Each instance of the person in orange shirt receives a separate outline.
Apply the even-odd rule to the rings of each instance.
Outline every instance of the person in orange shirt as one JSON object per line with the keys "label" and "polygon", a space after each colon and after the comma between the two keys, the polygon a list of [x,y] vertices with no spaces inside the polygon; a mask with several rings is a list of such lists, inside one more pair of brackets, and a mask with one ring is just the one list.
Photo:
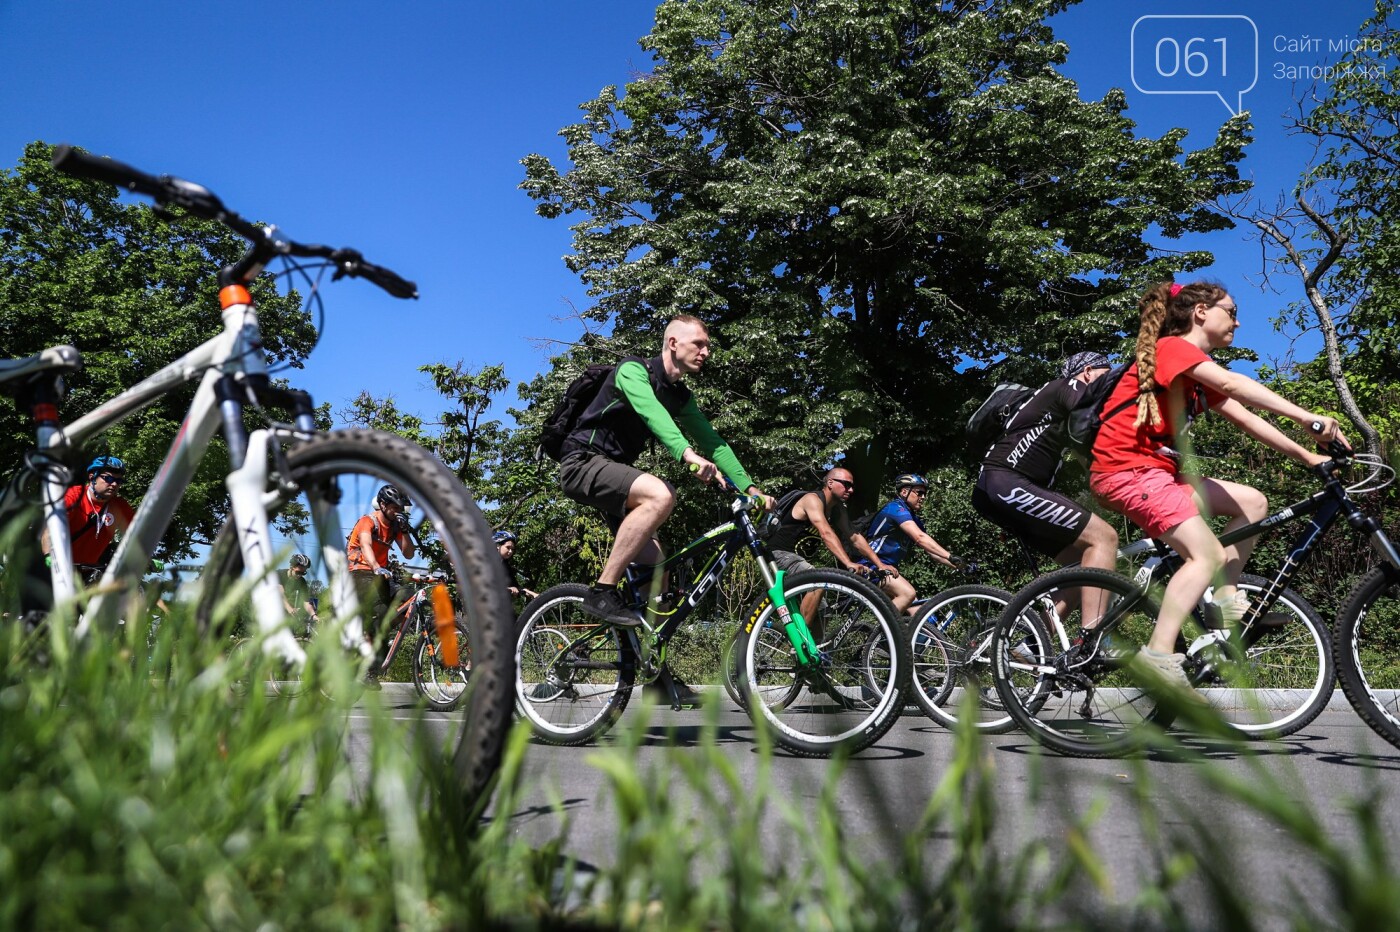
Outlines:
{"label": "person in orange shirt", "polygon": [[[105,563],[118,531],[126,531],[134,516],[134,509],[118,492],[118,487],[124,484],[126,468],[123,461],[115,456],[106,455],[95,458],[88,467],[86,483],[69,487],[64,498],[68,516],[71,551],[80,576],[89,580]],[[51,551],[50,541],[46,530],[41,537],[41,548],[46,557]]]}
{"label": "person in orange shirt", "polygon": [[[386,485],[376,495],[373,513],[361,517],[354,526],[347,540],[347,555],[350,573],[360,603],[365,609],[365,630],[372,643],[391,606],[393,576],[387,566],[391,547],[397,544],[405,559],[411,559],[416,551],[407,514],[412,501],[396,486]],[[365,677],[368,684],[375,685],[374,672]]]}

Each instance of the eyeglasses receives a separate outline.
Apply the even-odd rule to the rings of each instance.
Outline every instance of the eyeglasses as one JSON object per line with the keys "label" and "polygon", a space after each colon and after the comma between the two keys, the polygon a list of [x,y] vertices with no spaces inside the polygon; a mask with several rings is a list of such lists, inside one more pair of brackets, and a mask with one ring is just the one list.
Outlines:
{"label": "eyeglasses", "polygon": [[124,483],[124,477],[115,475],[110,473],[103,473],[96,476],[109,484],[119,484]]}
{"label": "eyeglasses", "polygon": [[1238,317],[1238,305],[1227,308],[1217,303],[1211,306],[1224,310],[1232,321],[1237,321]]}
{"label": "eyeglasses", "polygon": [[829,481],[841,484],[844,487],[848,490],[853,490],[855,482],[834,477],[831,477]]}

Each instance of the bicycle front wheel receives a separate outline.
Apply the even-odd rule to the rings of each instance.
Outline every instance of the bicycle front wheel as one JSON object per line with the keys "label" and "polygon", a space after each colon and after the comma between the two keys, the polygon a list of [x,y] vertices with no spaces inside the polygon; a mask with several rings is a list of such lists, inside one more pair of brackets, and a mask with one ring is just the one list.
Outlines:
{"label": "bicycle front wheel", "polygon": [[[910,641],[913,661],[913,695],[926,716],[948,728],[956,727],[960,710],[973,709],[973,724],[980,732],[999,733],[1014,729],[1015,723],[998,696],[993,683],[991,644],[998,620],[1013,597],[1011,592],[983,585],[965,585],[948,589],[933,596],[912,620]],[[1043,657],[1052,650],[1051,635],[1039,612],[1027,611],[1018,616],[1016,623],[1021,629],[1021,639],[1013,643],[1014,648]]]}
{"label": "bicycle front wheel", "polygon": [[[316,435],[287,449],[287,476],[274,476],[264,497],[274,529],[312,559],[308,578],[326,584],[320,595],[322,616],[338,626],[357,616],[372,631],[383,619],[364,617],[345,568],[345,529],[372,510],[376,495],[385,484],[398,487],[413,502],[409,520],[424,553],[441,572],[455,600],[457,630],[466,632],[459,650],[471,659],[469,684],[458,703],[459,717],[435,721],[427,727],[451,757],[466,799],[473,803],[487,791],[496,772],[510,720],[511,610],[501,563],[485,521],[460,480],[425,449],[402,438],[379,431],[345,430]],[[253,618],[241,552],[231,522],[217,536],[201,579],[195,618],[202,630],[219,630]],[[313,681],[323,672],[313,665],[308,672]]]}
{"label": "bicycle front wheel", "polygon": [[889,600],[876,588],[852,574],[834,570],[815,570],[790,575],[784,579],[784,597],[790,611],[801,612],[819,645],[820,662],[809,667],[800,666],[774,605],[766,595],[756,603],[743,630],[742,652],[748,711],[756,723],[769,728],[777,744],[799,756],[826,757],[838,752],[855,753],[873,744],[889,730],[903,709],[911,668],[907,635]]}
{"label": "bicycle front wheel", "polygon": [[465,626],[458,621],[456,627],[458,656],[456,665],[449,665],[443,654],[443,644],[432,624],[427,625],[419,639],[413,662],[413,681],[418,692],[428,706],[437,711],[448,711],[455,708],[466,694],[472,670],[471,641]]}
{"label": "bicycle front wheel", "polygon": [[550,588],[529,603],[520,616],[516,644],[515,706],[520,715],[529,721],[536,736],[550,744],[579,746],[607,732],[622,714],[629,702],[636,673],[635,655],[628,636],[582,611],[581,605],[588,589],[580,584],[564,584]]}
{"label": "bicycle front wheel", "polygon": [[[1137,749],[1168,719],[1158,711],[1158,702],[1132,670],[1133,659],[1152,634],[1159,604],[1127,578],[1105,570],[1071,567],[1042,576],[1014,594],[998,622],[991,646],[995,686],[1002,703],[1017,726],[1038,743],[1061,754],[1086,757],[1113,757]],[[1042,651],[1024,637],[1030,618],[1054,605],[1061,611],[1070,648],[1048,639]],[[1095,632],[1086,632],[1082,627],[1085,604],[1099,623]]]}
{"label": "bicycle front wheel", "polygon": [[1379,735],[1396,747],[1400,747],[1400,572],[1386,563],[1367,573],[1352,591],[1338,616],[1333,636],[1338,672],[1343,691],[1359,716]]}

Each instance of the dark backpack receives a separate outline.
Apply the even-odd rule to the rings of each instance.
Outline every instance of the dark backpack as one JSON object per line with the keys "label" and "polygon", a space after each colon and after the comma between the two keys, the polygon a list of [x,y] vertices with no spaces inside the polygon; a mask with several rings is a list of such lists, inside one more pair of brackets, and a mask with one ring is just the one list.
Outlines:
{"label": "dark backpack", "polygon": [[999,383],[987,398],[968,420],[966,427],[967,433],[976,440],[989,441],[1000,435],[1013,415],[1034,395],[1036,390],[1018,383]]}
{"label": "dark backpack", "polygon": [[553,460],[557,461],[561,458],[562,446],[583,413],[597,396],[606,379],[616,369],[614,365],[598,364],[589,366],[569,384],[560,400],[543,423],[541,432],[540,449]]}
{"label": "dark backpack", "polygon": [[[1117,366],[1085,387],[1083,396],[1071,411],[1066,427],[1067,446],[1071,451],[1079,454],[1087,461],[1091,461],[1094,444],[1098,433],[1103,423],[1120,413],[1137,404],[1137,394],[1106,411],[1105,406],[1110,396],[1132,365],[1131,361]],[[1160,386],[1155,386],[1154,393],[1159,395],[1165,390]]]}
{"label": "dark backpack", "polygon": [[764,516],[757,529],[760,538],[767,540],[780,524],[783,515],[789,513],[796,503],[800,499],[811,491],[807,489],[793,489],[783,494],[777,498],[773,510]]}

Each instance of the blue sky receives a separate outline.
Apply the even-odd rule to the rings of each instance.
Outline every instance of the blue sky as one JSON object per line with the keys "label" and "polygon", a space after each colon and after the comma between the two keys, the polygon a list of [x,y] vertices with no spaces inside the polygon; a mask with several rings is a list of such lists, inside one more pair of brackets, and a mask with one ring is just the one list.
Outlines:
{"label": "blue sky", "polygon": [[[655,2],[522,0],[513,3],[221,2],[98,2],[91,0],[23,4],[0,0],[0,55],[5,77],[0,166],[13,166],[28,141],[70,142],[154,172],[176,174],[207,185],[244,216],[277,223],[298,239],[351,246],[419,282],[422,300],[401,303],[360,282],[328,286],[326,332],[296,384],[339,409],[361,388],[395,396],[402,407],[430,416],[440,409],[417,365],[427,362],[504,363],[511,380],[526,380],[546,365],[549,340],[572,340],[579,328],[561,318],[588,299],[560,259],[569,249],[568,221],[539,219],[519,185],[522,156],[539,151],[558,161],[565,150],[556,135],[605,84],[623,84],[650,65],[636,41],[650,29]],[[1257,138],[1245,164],[1266,204],[1293,185],[1308,155],[1307,146],[1283,133],[1283,116],[1310,82],[1277,77],[1275,72],[1339,57],[1327,44],[1352,36],[1371,8],[1366,0],[1195,2],[1088,0],[1053,21],[1072,51],[1066,69],[1089,99],[1123,86],[1141,133],[1157,135],[1174,126],[1189,128],[1188,146],[1205,145],[1228,112],[1222,99],[1208,95],[1148,94],[1134,88],[1131,42],[1139,17],[1207,14],[1249,17],[1258,33],[1258,78],[1241,98],[1249,28],[1240,20],[1151,20],[1139,24],[1139,48],[1156,48],[1162,70],[1170,71],[1170,50],[1212,52],[1228,99],[1252,111]],[[1219,256],[1211,273],[1232,288],[1245,311],[1239,343],[1275,357],[1287,352],[1287,339],[1272,333],[1268,318],[1298,295],[1261,293],[1259,248],[1238,231],[1194,240]],[[1146,90],[1200,89],[1203,81],[1142,72],[1137,83]]]}

